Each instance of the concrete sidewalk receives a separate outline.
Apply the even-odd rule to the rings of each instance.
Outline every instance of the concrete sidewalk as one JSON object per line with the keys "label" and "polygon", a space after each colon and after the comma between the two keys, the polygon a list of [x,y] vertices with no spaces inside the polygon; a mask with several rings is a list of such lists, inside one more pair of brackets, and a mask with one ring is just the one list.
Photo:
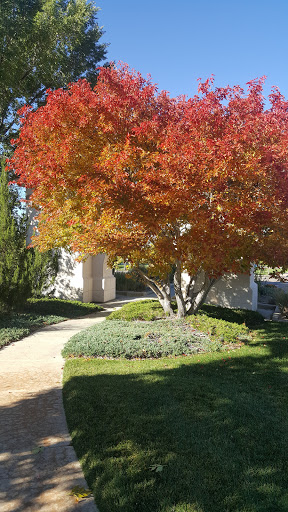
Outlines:
{"label": "concrete sidewalk", "polygon": [[77,502],[68,494],[77,485],[87,488],[81,468],[74,451],[68,431],[62,401],[62,373],[64,362],[61,355],[61,350],[70,337],[76,333],[98,322],[102,322],[110,312],[133,300],[133,297],[123,297],[103,305],[105,311],[93,314],[83,318],[71,320],[47,327],[15,343],[0,350],[0,416],[1,420],[0,435],[0,512],[57,512],[97,512],[93,497]]}

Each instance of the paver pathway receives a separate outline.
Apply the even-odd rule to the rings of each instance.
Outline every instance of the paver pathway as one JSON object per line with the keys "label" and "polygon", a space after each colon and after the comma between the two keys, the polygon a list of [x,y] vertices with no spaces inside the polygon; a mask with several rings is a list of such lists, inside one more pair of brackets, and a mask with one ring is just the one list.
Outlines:
{"label": "paver pathway", "polygon": [[97,508],[92,497],[81,501],[77,504],[74,497],[68,495],[71,489],[78,485],[87,488],[81,468],[74,451],[68,431],[62,401],[62,373],[64,362],[61,355],[61,351],[68,338],[89,326],[102,321],[114,309],[134,299],[126,297],[103,305],[106,310],[80,319],[69,320],[58,324],[46,327],[22,340],[3,348],[0,353],[0,512],[75,512],[96,512]]}

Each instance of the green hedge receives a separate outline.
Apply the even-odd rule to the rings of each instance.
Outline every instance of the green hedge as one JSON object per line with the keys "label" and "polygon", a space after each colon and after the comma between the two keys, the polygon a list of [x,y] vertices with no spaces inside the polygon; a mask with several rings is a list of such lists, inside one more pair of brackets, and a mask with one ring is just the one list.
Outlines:
{"label": "green hedge", "polygon": [[146,285],[142,282],[136,274],[134,271],[130,272],[116,271],[114,272],[114,276],[116,279],[116,290],[119,291],[134,291],[139,292],[144,291],[147,289]]}
{"label": "green hedge", "polygon": [[240,324],[244,323],[247,327],[251,328],[264,322],[263,316],[259,313],[255,311],[245,309],[237,308],[226,308],[219,306],[204,304],[200,309],[197,315],[206,315],[210,317],[229,322]]}
{"label": "green hedge", "polygon": [[249,340],[250,338],[249,329],[244,324],[240,324],[219,319],[210,317],[202,313],[202,314],[195,315],[187,317],[187,321],[195,328],[198,329],[213,339],[218,340],[225,344],[228,343],[233,343],[239,341]]}

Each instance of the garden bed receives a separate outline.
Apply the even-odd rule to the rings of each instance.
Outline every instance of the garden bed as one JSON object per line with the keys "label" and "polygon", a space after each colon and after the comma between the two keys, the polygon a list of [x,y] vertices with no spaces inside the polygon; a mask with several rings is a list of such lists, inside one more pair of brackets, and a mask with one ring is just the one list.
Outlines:
{"label": "garden bed", "polygon": [[102,307],[95,304],[85,303],[77,301],[72,301],[56,299],[41,298],[43,299],[28,299],[27,303],[18,311],[13,311],[9,314],[4,314],[0,315],[0,348],[13,342],[17,341],[43,327],[61,322],[71,318],[76,318],[100,311]]}

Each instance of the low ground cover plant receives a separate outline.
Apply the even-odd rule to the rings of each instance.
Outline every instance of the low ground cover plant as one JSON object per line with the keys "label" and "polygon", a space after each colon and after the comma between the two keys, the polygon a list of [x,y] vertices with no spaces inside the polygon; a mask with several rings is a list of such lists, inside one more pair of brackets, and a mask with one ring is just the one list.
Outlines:
{"label": "low ground cover plant", "polygon": [[[225,349],[233,343],[238,344],[251,338],[249,328],[242,322],[246,319],[262,321],[262,315],[255,314],[255,318],[244,310],[226,313],[226,308],[208,307],[197,315],[193,315],[180,320],[166,318],[163,310],[158,301],[151,299],[134,301],[127,304],[107,317],[107,322],[93,326],[77,334],[70,339],[62,352],[64,357],[80,357],[125,358],[129,359],[136,358],[157,358],[165,356],[177,356]],[[234,319],[239,323],[218,319],[222,316]]]}
{"label": "low ground cover plant", "polygon": [[51,315],[45,315],[33,313],[16,313],[14,312],[10,315],[0,315],[0,348],[12,342],[17,341],[28,335],[32,332],[44,326],[60,322],[67,319],[66,317]]}
{"label": "low ground cover plant", "polygon": [[96,304],[90,303],[84,303],[80,301],[72,300],[67,300],[55,298],[48,298],[44,297],[39,299],[34,298],[28,299],[24,307],[21,308],[21,312],[38,313],[62,316],[68,318],[74,318],[96,312],[103,309],[102,307]]}
{"label": "low ground cover plant", "polygon": [[199,310],[198,315],[204,315],[217,319],[235,323],[240,324],[244,324],[250,328],[257,326],[263,323],[264,319],[262,315],[256,311],[249,310],[240,308],[227,308],[208,304],[204,304]]}
{"label": "low ground cover plant", "polygon": [[57,299],[41,298],[43,299],[28,299],[27,303],[18,311],[13,311],[9,314],[0,314],[0,348],[12,342],[17,341],[34,331],[44,326],[61,322],[70,318],[76,318],[94,312],[101,310],[101,306],[89,303],[85,304],[77,301],[72,301]]}
{"label": "low ground cover plant", "polygon": [[243,324],[240,325],[237,323],[214,318],[204,314],[199,314],[197,315],[193,315],[187,318],[187,321],[195,328],[204,333],[212,339],[220,341],[224,344],[223,345],[230,343],[234,343],[238,341],[246,341],[250,339],[249,329]]}
{"label": "low ground cover plant", "polygon": [[[154,299],[145,299],[131,302],[125,305],[120,309],[110,314],[107,320],[126,320],[130,321],[137,320],[155,320],[161,318],[165,318],[165,314],[158,300]],[[239,324],[244,324],[249,328],[260,324],[264,322],[263,316],[257,312],[245,309],[237,308],[232,309],[219,306],[204,304],[199,310],[196,316],[200,315]],[[176,310],[176,304],[173,304],[174,310]],[[193,318],[193,315],[184,318]]]}
{"label": "low ground cover plant", "polygon": [[137,358],[156,358],[166,356],[176,356],[217,350],[221,350],[221,343],[215,340],[212,341],[208,336],[200,332],[183,320],[171,320],[163,319],[156,322],[150,321],[116,321],[104,322],[91,327],[73,336],[67,343],[62,353],[64,357],[89,357],[124,358],[128,359]]}

